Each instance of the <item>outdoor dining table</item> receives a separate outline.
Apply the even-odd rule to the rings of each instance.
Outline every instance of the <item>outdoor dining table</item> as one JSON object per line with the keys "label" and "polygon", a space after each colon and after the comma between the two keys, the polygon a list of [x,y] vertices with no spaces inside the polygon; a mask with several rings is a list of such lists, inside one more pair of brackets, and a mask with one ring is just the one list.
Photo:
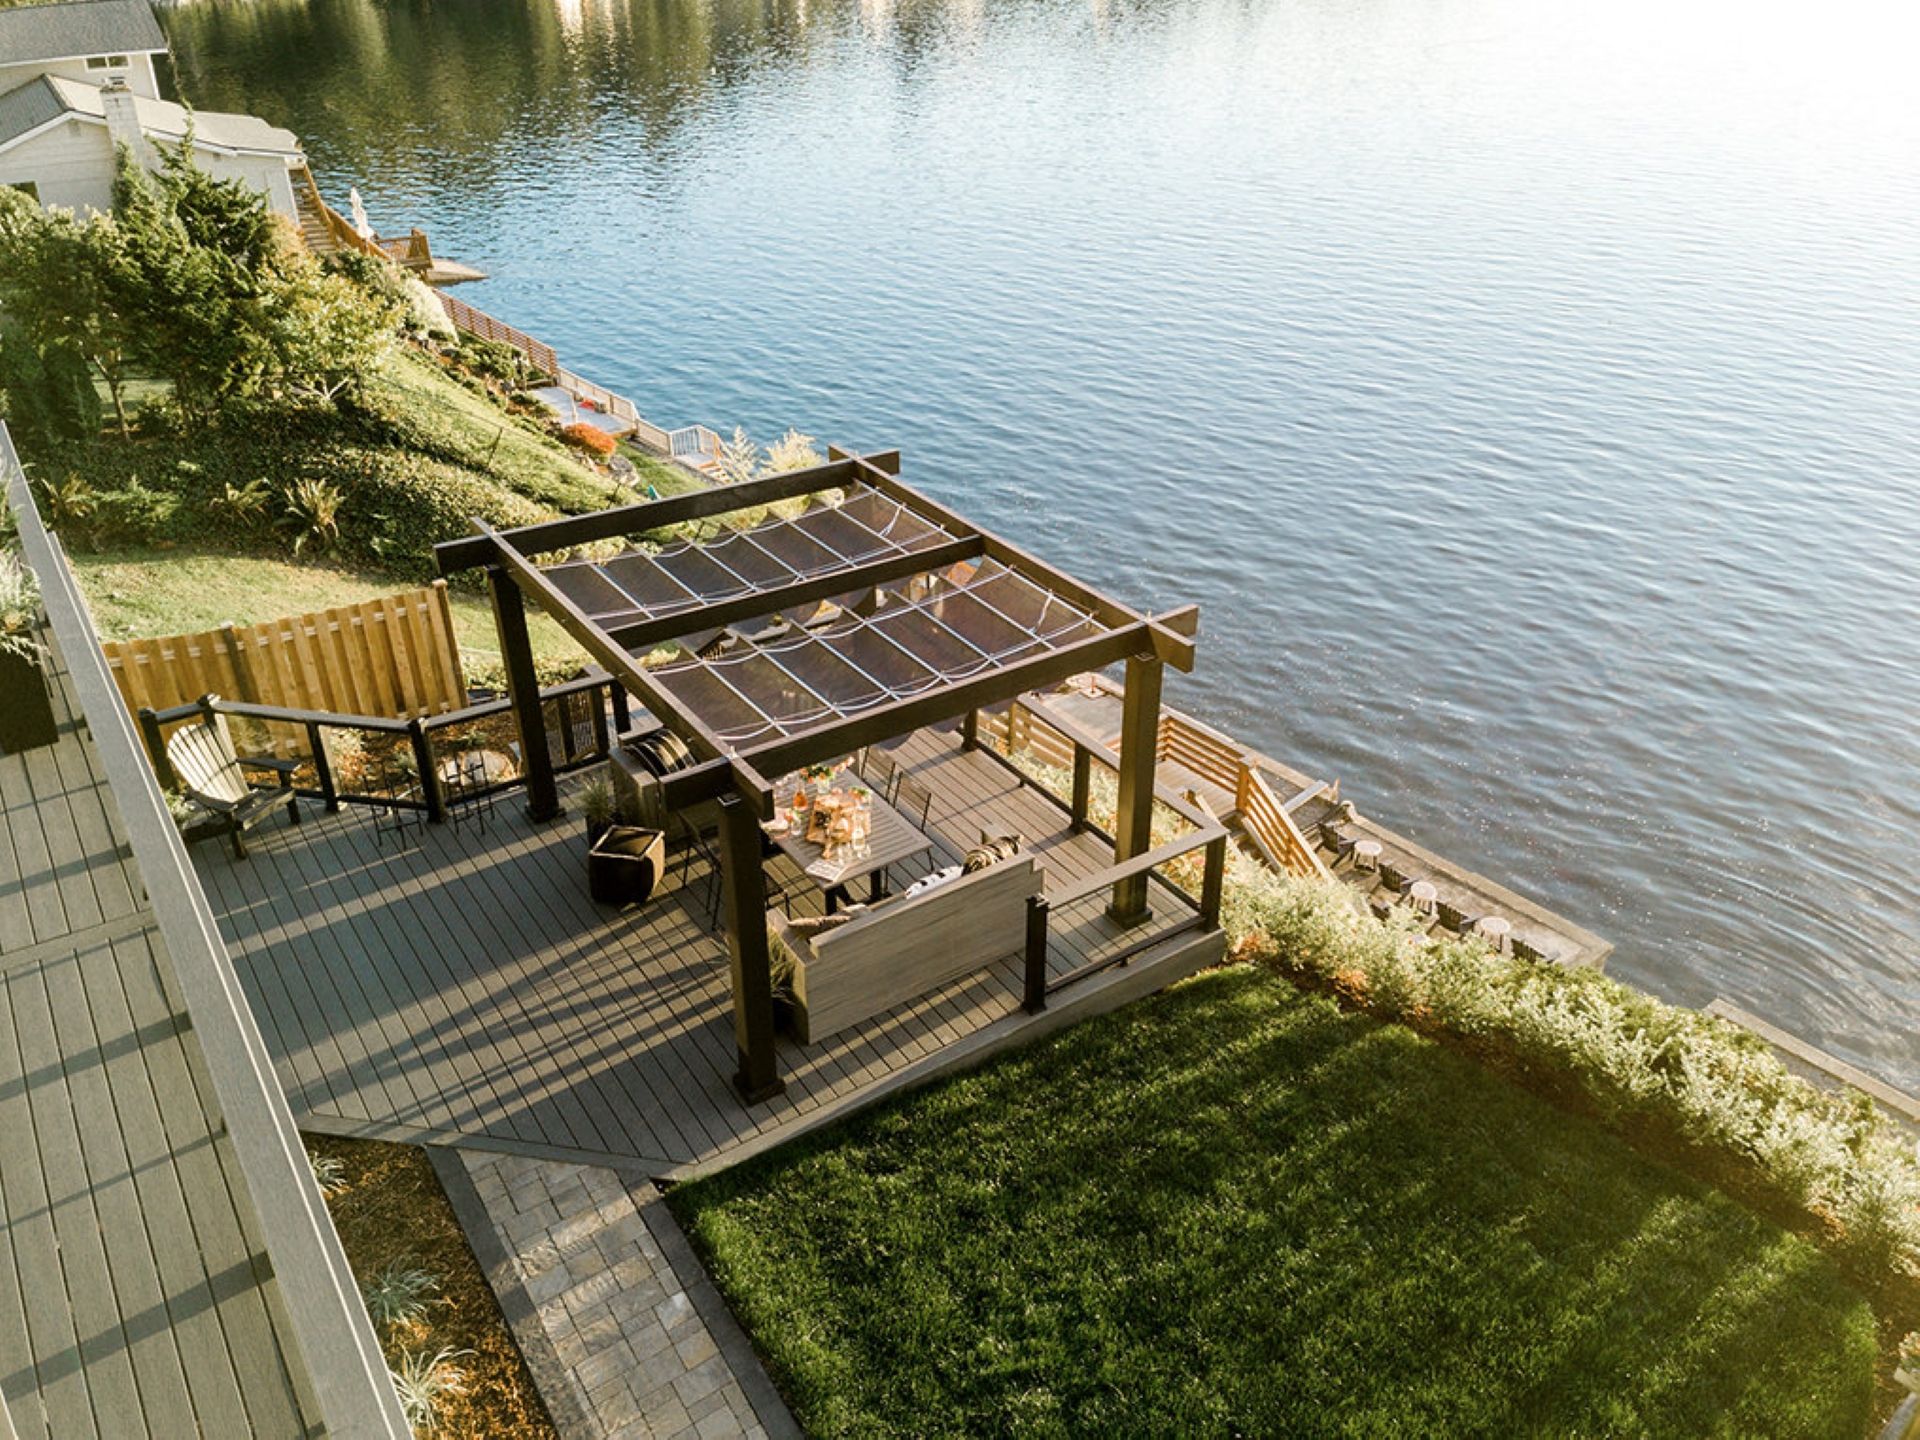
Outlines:
{"label": "outdoor dining table", "polygon": [[934,850],[934,841],[850,770],[843,767],[825,782],[806,782],[795,776],[784,777],[773,786],[784,815],[786,801],[801,784],[815,797],[836,788],[849,789],[857,786],[869,790],[870,830],[865,846],[843,845],[830,859],[821,843],[806,838],[801,827],[766,827],[770,838],[823,893],[828,914],[834,910],[836,901],[851,883],[868,878],[870,902],[880,899],[885,869]]}

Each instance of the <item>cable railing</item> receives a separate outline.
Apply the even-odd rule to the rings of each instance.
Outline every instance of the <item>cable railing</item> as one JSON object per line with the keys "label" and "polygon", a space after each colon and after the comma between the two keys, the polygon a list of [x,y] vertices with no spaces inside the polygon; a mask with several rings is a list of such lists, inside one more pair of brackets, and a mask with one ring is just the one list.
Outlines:
{"label": "cable railing", "polygon": [[[143,708],[138,716],[149,757],[164,788],[177,789],[180,783],[167,756],[167,733],[179,724],[219,714],[238,724],[244,734],[248,726],[291,728],[305,733],[305,749],[288,757],[298,762],[292,789],[302,797],[320,800],[330,812],[349,805],[424,813],[429,821],[443,821],[455,809],[525,784],[526,767],[510,697],[501,696],[435,716],[406,719],[294,709],[209,697],[161,710]],[[592,673],[540,690],[550,762],[555,773],[568,773],[608,758],[613,737],[627,725],[627,693],[604,673]]]}

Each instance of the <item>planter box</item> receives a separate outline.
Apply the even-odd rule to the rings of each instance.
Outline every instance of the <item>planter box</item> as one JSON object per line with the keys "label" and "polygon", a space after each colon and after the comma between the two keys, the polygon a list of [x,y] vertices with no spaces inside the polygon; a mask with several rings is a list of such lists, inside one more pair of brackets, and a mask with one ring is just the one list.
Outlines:
{"label": "planter box", "polygon": [[643,903],[649,896],[665,870],[664,836],[661,831],[613,824],[593,843],[588,856],[589,888],[593,898],[600,903],[622,905]]}
{"label": "planter box", "polygon": [[0,653],[0,751],[16,753],[53,744],[58,735],[47,678],[39,662],[8,653]]}

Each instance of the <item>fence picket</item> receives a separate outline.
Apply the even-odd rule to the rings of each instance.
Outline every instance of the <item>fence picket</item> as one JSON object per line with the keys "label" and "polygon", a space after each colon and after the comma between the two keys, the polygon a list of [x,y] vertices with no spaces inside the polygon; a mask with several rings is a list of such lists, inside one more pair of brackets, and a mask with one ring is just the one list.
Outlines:
{"label": "fence picket", "polygon": [[253,624],[224,626],[212,631],[101,643],[110,668],[129,710],[170,708],[209,693],[288,708],[411,718],[445,713],[466,705],[465,683],[444,583],[366,602]]}

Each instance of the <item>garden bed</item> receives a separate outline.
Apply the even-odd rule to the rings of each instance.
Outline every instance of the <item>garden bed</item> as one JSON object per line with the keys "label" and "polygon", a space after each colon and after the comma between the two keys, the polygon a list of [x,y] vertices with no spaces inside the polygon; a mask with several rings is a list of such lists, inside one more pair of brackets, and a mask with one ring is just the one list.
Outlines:
{"label": "garden bed", "polygon": [[1884,1406],[1891,1339],[1869,1302],[1818,1247],[1431,1041],[1303,992],[1262,968],[1236,965],[673,1193],[672,1202],[809,1430],[824,1434],[908,1432],[1658,1434],[1859,1437]]}
{"label": "garden bed", "polygon": [[427,1156],[415,1146],[307,1135],[306,1142],[325,1190],[328,1207],[363,1294],[375,1290],[383,1277],[429,1276],[438,1287],[419,1295],[424,1311],[413,1323],[380,1322],[377,1305],[370,1304],[389,1367],[398,1370],[409,1356],[425,1362],[444,1351],[459,1388],[439,1395],[431,1434],[451,1440],[484,1440],[488,1437],[556,1437],[555,1431],[506,1322]]}

